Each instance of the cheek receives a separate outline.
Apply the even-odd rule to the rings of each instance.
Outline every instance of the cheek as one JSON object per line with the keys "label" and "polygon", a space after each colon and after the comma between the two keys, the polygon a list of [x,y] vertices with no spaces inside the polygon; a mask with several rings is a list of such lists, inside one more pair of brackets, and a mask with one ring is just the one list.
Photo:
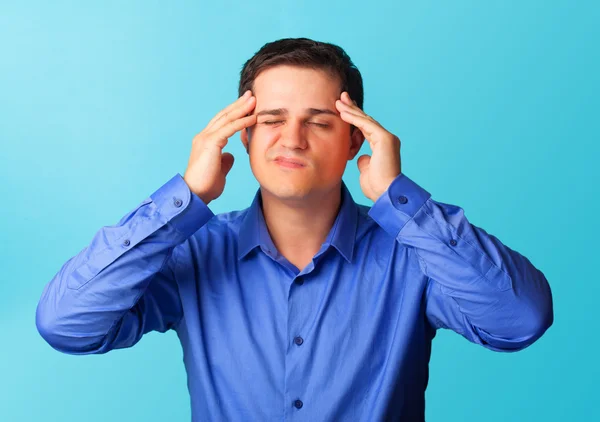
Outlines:
{"label": "cheek", "polygon": [[249,139],[249,147],[251,148],[264,150],[271,143],[275,136],[273,130],[269,130],[262,127],[255,127],[252,132],[252,136]]}
{"label": "cheek", "polygon": [[267,163],[267,155],[268,144],[264,142],[264,139],[260,138],[252,138],[249,143],[249,159],[251,167],[255,170],[259,171],[266,167]]}
{"label": "cheek", "polygon": [[319,159],[318,161],[319,171],[324,174],[338,176],[343,173],[347,165],[349,149],[349,145],[337,143],[330,146],[319,151]]}

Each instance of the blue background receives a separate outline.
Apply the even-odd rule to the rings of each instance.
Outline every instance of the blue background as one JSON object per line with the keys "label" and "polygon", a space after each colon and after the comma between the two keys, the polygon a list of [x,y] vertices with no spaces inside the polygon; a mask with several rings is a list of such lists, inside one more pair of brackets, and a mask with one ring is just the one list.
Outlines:
{"label": "blue background", "polygon": [[[281,1],[255,0],[246,2],[121,1],[83,2],[3,2],[0,8],[0,233],[0,325],[0,421],[183,421],[191,418],[181,349],[175,333],[148,333],[136,347],[98,356],[69,356],[52,350],[35,331],[35,308],[43,288],[66,260],[84,248],[101,226],[113,224],[176,173],[184,174],[193,138],[219,110],[235,100],[240,68],[264,43],[284,37],[303,36],[342,45],[362,72],[365,86],[365,110],[402,140],[403,171],[433,194],[433,199],[462,206],[468,219],[528,257],[547,276],[554,294],[555,324],[529,349],[513,354],[492,353],[449,331],[439,331],[434,343],[426,413],[428,421],[533,421],[598,420],[598,338],[594,315],[600,289],[595,266],[598,262],[599,100],[599,3],[590,1],[415,2]],[[215,213],[248,207],[257,187],[237,133],[225,149],[237,157],[223,196],[210,205]],[[360,191],[356,161],[350,162],[344,177],[358,203],[371,204]],[[360,154],[370,152],[366,141]]]}

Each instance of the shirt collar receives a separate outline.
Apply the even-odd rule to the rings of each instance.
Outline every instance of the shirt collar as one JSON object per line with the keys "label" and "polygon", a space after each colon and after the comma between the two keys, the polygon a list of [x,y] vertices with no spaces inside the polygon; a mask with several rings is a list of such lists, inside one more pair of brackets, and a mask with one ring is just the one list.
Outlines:
{"label": "shirt collar", "polygon": [[[352,261],[358,218],[358,208],[345,183],[342,181],[341,189],[342,193],[341,204],[340,209],[332,227],[323,245],[323,251],[331,245],[335,247],[339,252],[348,262]],[[276,251],[276,248],[268,232],[262,209],[262,199],[260,193],[260,189],[258,189],[251,205],[247,210],[240,227],[239,238],[238,260],[240,260],[256,247],[259,246],[266,250]]]}

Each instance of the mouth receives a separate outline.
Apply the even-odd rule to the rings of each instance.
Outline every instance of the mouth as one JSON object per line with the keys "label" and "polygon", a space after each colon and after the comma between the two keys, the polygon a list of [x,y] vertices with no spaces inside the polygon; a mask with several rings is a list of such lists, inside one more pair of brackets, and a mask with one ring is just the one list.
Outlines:
{"label": "mouth", "polygon": [[306,166],[306,165],[303,161],[295,159],[288,158],[280,156],[277,156],[274,161],[277,165],[288,168],[301,168]]}

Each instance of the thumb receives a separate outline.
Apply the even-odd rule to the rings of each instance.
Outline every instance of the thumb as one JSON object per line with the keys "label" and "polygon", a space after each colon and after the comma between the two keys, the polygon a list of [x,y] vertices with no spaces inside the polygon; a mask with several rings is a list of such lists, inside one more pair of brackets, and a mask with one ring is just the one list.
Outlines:
{"label": "thumb", "polygon": [[364,171],[369,167],[371,156],[367,155],[363,155],[358,158],[357,163],[358,168],[360,173]]}
{"label": "thumb", "polygon": [[226,176],[229,172],[233,166],[234,162],[234,156],[230,153],[225,152],[221,156],[221,171],[224,176]]}

